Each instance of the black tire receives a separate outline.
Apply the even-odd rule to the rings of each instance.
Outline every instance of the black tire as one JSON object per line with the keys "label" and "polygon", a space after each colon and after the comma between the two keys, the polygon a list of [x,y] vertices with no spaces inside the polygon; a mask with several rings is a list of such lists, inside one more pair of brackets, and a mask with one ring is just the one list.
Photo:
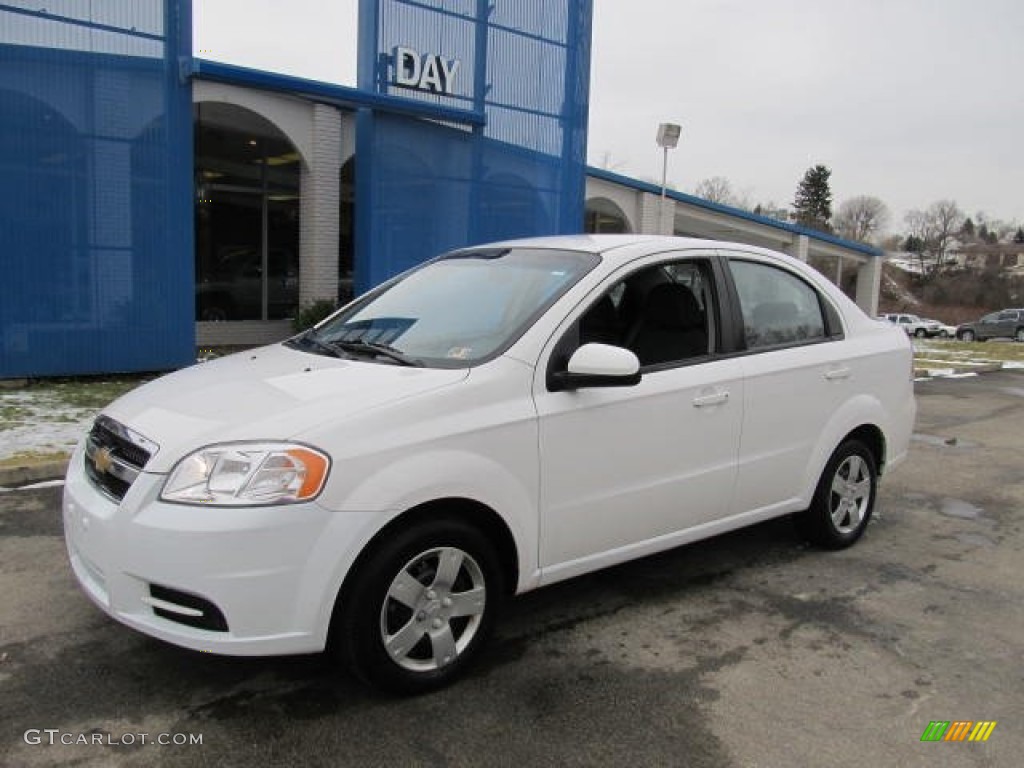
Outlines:
{"label": "black tire", "polygon": [[919,338],[923,338],[927,336],[927,332],[924,328],[920,328],[915,331],[915,336]]}
{"label": "black tire", "polygon": [[[438,689],[456,680],[477,654],[490,634],[504,594],[503,578],[495,549],[479,530],[460,520],[445,518],[420,522],[383,540],[360,565],[344,590],[332,630],[332,649],[355,676],[367,684],[395,693],[416,694]],[[442,572],[444,558],[448,559],[451,574]],[[387,641],[395,644],[389,653]]]}
{"label": "black tire", "polygon": [[1015,333],[1014,338],[1017,342],[1024,342],[1024,327],[1022,327],[1017,329]]}
{"label": "black tire", "polygon": [[961,341],[967,342],[971,342],[975,341],[976,337],[975,333],[970,330],[966,330],[959,333],[958,338]]}
{"label": "black tire", "polygon": [[811,542],[824,548],[837,550],[851,546],[863,535],[872,513],[877,492],[877,467],[875,457],[865,444],[854,438],[841,444],[828,461],[816,488],[810,507],[795,518],[799,530]]}

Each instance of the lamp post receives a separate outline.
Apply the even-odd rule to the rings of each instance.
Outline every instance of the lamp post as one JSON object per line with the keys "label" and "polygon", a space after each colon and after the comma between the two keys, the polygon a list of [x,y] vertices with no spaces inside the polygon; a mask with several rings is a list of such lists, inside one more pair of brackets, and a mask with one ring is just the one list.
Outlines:
{"label": "lamp post", "polygon": [[668,150],[676,148],[681,132],[681,126],[673,123],[661,123],[658,128],[656,140],[659,147],[663,148],[663,163],[661,187],[661,197],[659,213],[659,231],[664,229],[663,223],[667,183],[667,168]]}

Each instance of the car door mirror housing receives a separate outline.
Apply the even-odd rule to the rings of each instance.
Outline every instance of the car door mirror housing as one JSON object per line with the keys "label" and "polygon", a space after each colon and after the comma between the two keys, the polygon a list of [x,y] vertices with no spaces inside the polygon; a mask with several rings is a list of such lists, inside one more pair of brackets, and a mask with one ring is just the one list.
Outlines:
{"label": "car door mirror housing", "polygon": [[618,387],[633,386],[639,383],[641,379],[639,358],[631,351],[621,347],[598,343],[588,343],[577,349],[569,359],[565,370],[554,372],[551,377],[550,388],[555,391],[597,387]]}

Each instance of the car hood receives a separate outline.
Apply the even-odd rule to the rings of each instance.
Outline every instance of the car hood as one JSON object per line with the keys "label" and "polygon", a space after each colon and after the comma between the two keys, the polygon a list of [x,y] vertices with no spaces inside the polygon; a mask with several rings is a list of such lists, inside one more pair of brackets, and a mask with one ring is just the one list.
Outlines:
{"label": "car hood", "polygon": [[468,370],[403,367],[392,364],[324,357],[276,344],[193,366],[139,387],[111,404],[104,412],[160,446],[146,467],[147,472],[168,472],[181,457],[206,444],[239,440],[300,440],[303,432],[341,422],[354,415],[456,383],[467,377]]}

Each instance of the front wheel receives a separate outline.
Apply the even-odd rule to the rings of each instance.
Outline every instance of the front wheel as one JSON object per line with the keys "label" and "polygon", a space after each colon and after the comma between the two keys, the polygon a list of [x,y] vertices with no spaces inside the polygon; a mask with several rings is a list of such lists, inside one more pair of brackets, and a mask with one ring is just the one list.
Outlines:
{"label": "front wheel", "polygon": [[1014,337],[1017,342],[1024,342],[1024,327],[1018,328],[1016,332]]}
{"label": "front wheel", "polygon": [[974,342],[976,337],[974,332],[969,330],[965,330],[960,333],[958,338],[962,341],[967,342]]}
{"label": "front wheel", "polygon": [[877,488],[877,470],[875,458],[867,446],[858,440],[852,439],[841,444],[826,464],[809,508],[795,517],[801,532],[815,544],[830,549],[842,549],[855,543],[862,535],[872,514]]}
{"label": "front wheel", "polygon": [[440,519],[419,523],[382,542],[354,574],[351,589],[346,589],[334,633],[334,645],[351,671],[366,683],[398,693],[422,693],[449,684],[462,672],[486,641],[503,595],[503,581],[497,557],[491,543],[476,529],[456,519]]}

